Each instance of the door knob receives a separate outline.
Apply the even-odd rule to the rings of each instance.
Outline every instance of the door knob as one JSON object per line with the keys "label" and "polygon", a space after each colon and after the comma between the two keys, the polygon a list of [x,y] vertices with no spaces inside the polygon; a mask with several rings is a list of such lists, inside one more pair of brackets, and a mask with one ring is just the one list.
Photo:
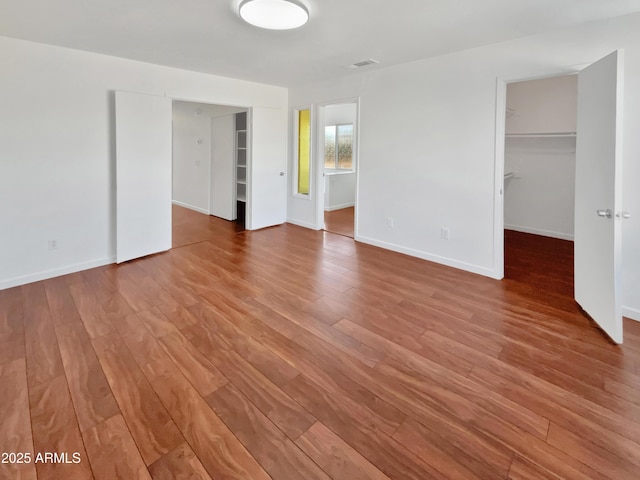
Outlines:
{"label": "door knob", "polygon": [[622,211],[624,212],[617,212],[616,215],[617,218],[627,219],[631,218],[631,214],[628,212]]}
{"label": "door knob", "polygon": [[612,213],[610,209],[602,210],[604,209],[600,209],[598,210],[597,211],[597,215],[600,217],[612,218]]}
{"label": "door knob", "polygon": [[279,175],[282,176],[284,176],[286,174],[282,171],[280,171]]}

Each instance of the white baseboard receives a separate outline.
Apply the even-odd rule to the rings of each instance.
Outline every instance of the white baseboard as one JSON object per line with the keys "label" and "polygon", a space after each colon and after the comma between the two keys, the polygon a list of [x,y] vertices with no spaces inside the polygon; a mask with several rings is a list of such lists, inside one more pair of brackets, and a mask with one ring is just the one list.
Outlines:
{"label": "white baseboard", "polygon": [[356,235],[354,240],[367,244],[419,258],[436,263],[463,270],[492,278],[496,278],[495,273],[493,269],[463,262],[422,251],[405,247],[391,243],[382,241],[358,235]]}
{"label": "white baseboard", "polygon": [[640,323],[640,309],[636,309],[628,307],[623,306],[622,308],[622,312],[623,316],[632,320],[639,321]]}
{"label": "white baseboard", "polygon": [[172,204],[186,208],[191,210],[208,215],[211,213],[208,210],[204,209],[188,204],[176,200],[172,200]]}
{"label": "white baseboard", "polygon": [[314,224],[304,221],[291,218],[287,218],[286,222],[289,223],[314,230],[320,230],[323,228],[318,228],[318,226]]}
{"label": "white baseboard", "polygon": [[351,202],[347,203],[328,207],[324,207],[324,211],[333,211],[355,206],[355,202]]}
{"label": "white baseboard", "polygon": [[64,275],[102,266],[115,263],[116,257],[114,256],[101,259],[67,266],[55,269],[47,270],[27,275],[12,278],[0,281],[0,290],[6,289]]}
{"label": "white baseboard", "polygon": [[504,227],[505,229],[510,230],[538,235],[572,241],[574,240],[574,236],[571,234],[532,228],[514,225],[509,225],[505,224]]}

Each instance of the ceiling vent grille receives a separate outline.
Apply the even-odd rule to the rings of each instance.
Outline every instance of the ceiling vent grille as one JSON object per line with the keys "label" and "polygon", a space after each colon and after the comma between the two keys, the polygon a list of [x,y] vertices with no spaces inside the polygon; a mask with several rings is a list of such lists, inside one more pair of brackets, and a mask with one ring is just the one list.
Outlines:
{"label": "ceiling vent grille", "polygon": [[380,63],[379,61],[372,59],[368,59],[363,61],[362,61],[349,65],[348,68],[356,69],[371,65]]}

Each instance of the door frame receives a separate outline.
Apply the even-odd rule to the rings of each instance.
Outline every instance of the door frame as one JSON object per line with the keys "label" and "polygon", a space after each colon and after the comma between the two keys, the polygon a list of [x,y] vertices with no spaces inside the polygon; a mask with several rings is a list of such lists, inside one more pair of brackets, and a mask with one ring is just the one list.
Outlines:
{"label": "door frame", "polygon": [[544,79],[577,74],[591,63],[586,63],[548,72],[544,74],[521,77],[496,77],[496,99],[494,153],[494,222],[493,249],[493,262],[491,278],[502,280],[504,276],[504,174],[505,160],[506,116],[507,85],[511,83]]}
{"label": "door frame", "polygon": [[[165,94],[172,102],[172,111],[174,101],[186,102],[206,105],[217,106],[232,107],[245,109],[247,114],[247,149],[246,153],[247,157],[247,179],[246,192],[245,230],[251,230],[251,197],[252,165],[252,149],[251,145],[252,133],[252,106],[220,102],[216,102],[211,100],[207,100],[174,96]],[[211,151],[209,157],[209,170],[208,174],[209,182],[208,202],[209,206],[209,216],[211,211]],[[236,174],[234,170],[233,182],[234,196],[235,198],[235,192],[236,183],[235,176]],[[235,154],[235,145],[236,139],[234,133],[234,156]],[[172,174],[172,189],[173,187],[173,172]],[[173,167],[173,154],[172,156],[172,169]],[[236,161],[234,157],[234,166]]]}
{"label": "door frame", "polygon": [[325,199],[324,184],[325,180],[324,173],[324,134],[325,108],[332,105],[355,104],[356,108],[356,118],[354,127],[355,141],[353,143],[355,172],[356,178],[354,216],[354,240],[358,240],[358,213],[360,182],[360,118],[360,96],[317,103],[316,114],[316,127],[315,158],[317,158],[315,172],[315,189],[318,194],[316,197],[316,230],[325,230],[324,213],[324,207]]}

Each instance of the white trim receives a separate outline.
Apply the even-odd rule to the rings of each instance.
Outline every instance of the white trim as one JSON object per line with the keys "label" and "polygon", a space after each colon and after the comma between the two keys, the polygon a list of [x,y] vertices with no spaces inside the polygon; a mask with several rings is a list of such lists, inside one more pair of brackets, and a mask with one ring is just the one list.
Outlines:
{"label": "white trim", "polygon": [[366,237],[360,236],[356,236],[354,239],[359,242],[371,245],[415,257],[425,260],[477,274],[492,278],[499,280],[494,274],[493,269],[455,260],[426,252]]}
{"label": "white trim", "polygon": [[63,267],[12,278],[0,281],[0,290],[14,287],[30,283],[44,280],[60,276],[107,265],[116,263],[116,256],[111,256],[106,258],[70,265]]}
{"label": "white trim", "polygon": [[629,307],[623,306],[622,309],[622,313],[623,317],[629,318],[629,319],[640,322],[640,309],[637,309]]}
{"label": "white trim", "polygon": [[[308,105],[293,107],[293,147],[292,154],[293,162],[292,191],[292,196],[296,198],[312,201],[314,193],[314,187],[313,183],[315,176],[314,167],[315,169],[314,140],[314,136],[313,132],[315,127],[315,109],[313,104]],[[309,129],[310,133],[309,144],[309,192],[306,194],[298,192],[299,181],[298,177],[299,149],[298,141],[299,139],[299,112],[309,110]]]}
{"label": "white trim", "polygon": [[551,78],[576,74],[590,64],[582,64],[578,65],[567,66],[536,76],[503,78],[497,77],[496,82],[495,142],[494,185],[494,226],[493,259],[493,278],[504,279],[504,194],[504,174],[505,152],[507,84],[517,82]]}
{"label": "white trim", "polygon": [[325,106],[321,104],[316,107],[315,153],[315,155],[319,160],[315,165],[316,183],[316,190],[318,193],[314,206],[315,206],[314,213],[317,231],[325,229],[324,214],[324,206],[326,199],[326,177],[324,173],[324,135],[325,113]]}
{"label": "white trim", "polygon": [[332,171],[324,170],[324,172],[323,172],[325,176],[333,176],[340,175],[351,174],[355,173],[355,169],[347,170],[342,170],[342,169],[338,171],[330,170]]}
{"label": "white trim", "polygon": [[558,232],[545,230],[522,226],[505,224],[503,229],[516,231],[518,232],[527,233],[560,239],[573,241],[575,237],[571,234],[569,234]]}
{"label": "white trim", "polygon": [[[354,133],[355,138],[353,144],[353,170],[345,173],[355,173],[356,177],[354,224],[354,232],[356,236],[359,230],[358,225],[358,203],[360,171],[359,167],[360,157],[360,96],[341,99],[331,100],[317,103],[317,112],[315,117],[316,125],[315,153],[318,159],[324,159],[324,136],[325,108],[334,105],[355,104],[356,110],[356,116],[354,124]],[[324,180],[324,161],[317,161],[315,171],[317,177],[316,184],[316,188],[319,193],[315,200],[316,212],[316,230],[322,230],[325,228],[324,217],[325,208],[324,207],[325,199]]]}
{"label": "white trim", "polygon": [[[209,147],[207,167],[207,204],[208,214],[211,214],[212,208],[212,203],[211,199],[212,191],[212,176],[213,148],[213,117],[210,116],[209,119],[208,131],[209,139]],[[173,154],[172,156],[172,192],[173,190]],[[235,129],[235,120],[234,122],[234,131]],[[172,128],[172,134],[173,132],[173,126]]]}
{"label": "white trim", "polygon": [[[156,94],[158,95],[168,97],[174,100],[185,102],[196,103],[215,106],[231,107],[238,108],[242,108],[247,109],[253,106],[250,104],[241,105],[237,103],[227,103],[209,98],[193,97],[185,97],[168,92],[164,92],[164,95]],[[130,93],[136,93],[135,91]]]}
{"label": "white trim", "polygon": [[506,117],[507,85],[505,80],[497,77],[496,84],[495,138],[494,143],[495,160],[494,167],[494,224],[493,247],[493,271],[491,277],[499,279],[504,278],[504,181],[505,147]]}
{"label": "white trim", "polygon": [[324,209],[325,213],[327,211],[333,211],[342,209],[355,206],[355,202],[348,202],[350,203],[341,204],[329,207],[325,207]]}
{"label": "white trim", "polygon": [[[245,211],[245,230],[253,230],[253,211],[252,207],[253,171],[253,107],[248,107],[246,111],[246,168]],[[235,216],[237,220],[237,185],[233,185],[235,201],[234,210],[236,214]],[[234,152],[234,167],[236,171],[234,178],[237,173],[237,160],[235,156],[238,152]],[[235,124],[235,116],[234,119],[234,132],[236,127]]]}
{"label": "white trim", "polygon": [[356,176],[355,197],[354,220],[354,237],[359,235],[359,210],[360,200],[359,196],[360,188],[360,152],[361,112],[360,114],[361,104],[360,97],[356,97],[355,101],[356,107],[356,119],[354,133],[355,137],[355,141],[352,146],[354,154],[353,168],[354,168]]}
{"label": "white trim", "polygon": [[172,204],[192,210],[201,213],[208,215],[210,214],[210,212],[204,209],[185,203],[176,200],[172,200]]}
{"label": "white trim", "polygon": [[306,228],[314,230],[322,230],[322,228],[318,228],[318,226],[312,223],[306,222],[304,221],[291,218],[287,218],[285,223],[288,223]]}

